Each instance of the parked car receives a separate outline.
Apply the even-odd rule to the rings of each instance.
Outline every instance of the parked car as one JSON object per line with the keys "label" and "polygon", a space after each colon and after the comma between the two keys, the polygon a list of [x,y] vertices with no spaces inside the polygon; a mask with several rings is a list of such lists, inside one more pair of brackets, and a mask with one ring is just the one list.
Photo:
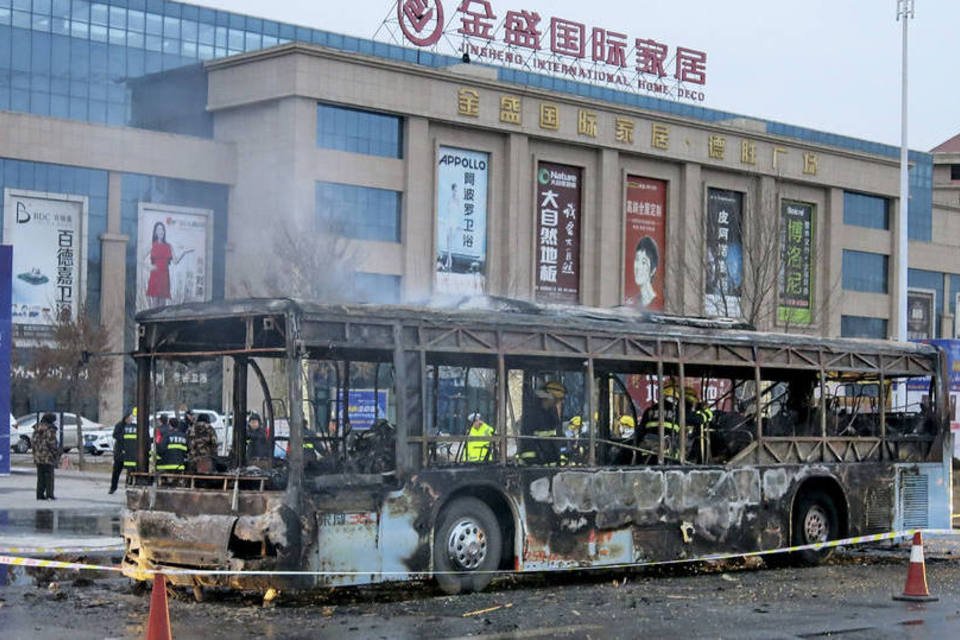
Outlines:
{"label": "parked car", "polygon": [[113,428],[106,428],[88,432],[85,431],[83,435],[84,439],[84,449],[86,453],[97,456],[107,453],[112,453],[114,445],[113,432]]}
{"label": "parked car", "polygon": [[[50,412],[57,416],[57,425],[62,438],[62,446],[65,453],[78,447],[77,432],[77,425],[78,415],[71,413]],[[44,412],[37,412],[24,415],[16,419],[18,435],[17,452],[25,452],[30,449],[34,429]],[[79,416],[82,432],[90,432],[104,429],[104,426],[83,416]]]}
{"label": "parked car", "polygon": [[10,427],[9,431],[10,435],[10,446],[12,452],[19,453],[26,453],[29,449],[29,438],[25,437],[21,439],[16,419],[11,412],[9,419],[10,421]]}

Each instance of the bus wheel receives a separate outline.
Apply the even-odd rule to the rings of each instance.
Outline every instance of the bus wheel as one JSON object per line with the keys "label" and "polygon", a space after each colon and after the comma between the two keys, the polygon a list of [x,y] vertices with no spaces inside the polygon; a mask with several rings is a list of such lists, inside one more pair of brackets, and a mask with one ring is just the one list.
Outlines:
{"label": "bus wheel", "polygon": [[[793,533],[793,544],[797,546],[818,543],[836,539],[839,534],[839,519],[837,509],[832,499],[825,493],[818,491],[812,491],[801,495],[797,502],[797,507],[794,512]],[[795,557],[800,564],[813,565],[820,563],[831,555],[833,548],[819,550],[811,549],[796,552]]]}
{"label": "bus wheel", "polygon": [[502,536],[497,518],[488,505],[476,498],[465,497],[454,500],[443,509],[438,519],[434,537],[434,566],[436,580],[442,591],[448,594],[479,591],[489,584],[500,562],[502,551]]}

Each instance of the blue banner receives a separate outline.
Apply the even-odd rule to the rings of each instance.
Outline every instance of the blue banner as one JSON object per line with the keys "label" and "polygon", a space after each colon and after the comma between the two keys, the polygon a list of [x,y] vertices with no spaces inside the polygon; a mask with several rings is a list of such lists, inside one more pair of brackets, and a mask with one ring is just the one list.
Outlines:
{"label": "blue banner", "polygon": [[9,245],[0,245],[0,475],[10,475],[10,415],[11,400],[10,395],[11,383],[12,315],[11,299],[12,277],[12,262],[13,248]]}
{"label": "blue banner", "polygon": [[[386,390],[377,390],[376,403],[373,389],[351,389],[349,393],[349,421],[353,430],[362,430],[370,428],[374,423],[375,419],[387,419],[388,394]],[[342,390],[338,395],[339,417],[343,417]]]}

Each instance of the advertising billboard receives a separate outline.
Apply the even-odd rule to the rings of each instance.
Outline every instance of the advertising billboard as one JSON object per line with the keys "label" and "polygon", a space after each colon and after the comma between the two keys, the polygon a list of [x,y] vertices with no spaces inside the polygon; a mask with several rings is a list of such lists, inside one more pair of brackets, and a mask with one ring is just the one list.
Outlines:
{"label": "advertising billboard", "polygon": [[13,247],[11,308],[12,324],[53,326],[59,318],[76,319],[79,306],[82,302],[86,270],[86,221],[88,202],[86,197],[61,194],[4,189],[4,243]]}
{"label": "advertising billboard", "polygon": [[781,204],[781,258],[779,278],[778,321],[782,323],[797,324],[811,324],[813,320],[813,272],[815,208],[813,204],[783,200]]}
{"label": "advertising billboard", "polygon": [[544,302],[578,304],[580,299],[580,247],[582,172],[581,168],[547,162],[538,162],[536,193],[535,286],[536,300]]}
{"label": "advertising billboard", "polygon": [[470,294],[484,294],[486,275],[486,233],[489,163],[489,154],[481,152],[451,147],[440,146],[438,151],[436,209],[437,218],[435,291],[439,293]]}
{"label": "advertising billboard", "polygon": [[665,226],[666,198],[666,182],[659,180],[627,175],[626,180],[625,207],[624,250],[624,304],[650,310],[664,310],[664,278],[666,259],[666,233]]}
{"label": "advertising billboard", "polygon": [[11,368],[12,334],[11,309],[12,262],[13,248],[8,245],[0,245],[0,476],[10,474],[10,444],[11,386],[10,382]]}
{"label": "advertising billboard", "polygon": [[931,290],[909,288],[907,292],[907,339],[912,340],[926,340],[935,338],[935,326],[936,292]]}
{"label": "advertising billboard", "polygon": [[[372,427],[376,419],[385,419],[387,415],[388,402],[389,398],[387,390],[361,389],[350,389],[349,394],[349,401],[348,415],[351,428],[355,430],[363,430]],[[343,422],[343,396],[342,391],[337,391],[338,411],[338,416]]]}
{"label": "advertising billboard", "polygon": [[705,258],[705,311],[706,315],[738,318],[741,314],[741,298],[743,275],[742,216],[743,194],[735,191],[713,188],[709,188],[707,196],[707,209]]}
{"label": "advertising billboard", "polygon": [[137,248],[137,276],[136,309],[140,310],[168,305],[209,300],[211,295],[212,211],[140,202],[139,207]]}

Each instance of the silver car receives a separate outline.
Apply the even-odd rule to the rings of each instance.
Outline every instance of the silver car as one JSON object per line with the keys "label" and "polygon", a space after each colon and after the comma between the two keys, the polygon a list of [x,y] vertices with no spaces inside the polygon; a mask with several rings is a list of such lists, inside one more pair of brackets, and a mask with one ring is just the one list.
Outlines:
{"label": "silver car", "polygon": [[[45,412],[38,412],[20,416],[16,421],[16,429],[18,433],[18,439],[15,444],[11,435],[11,448],[18,453],[24,453],[29,450],[33,436],[33,431],[39,420]],[[78,447],[77,430],[78,415],[71,413],[66,413],[51,412],[57,417],[57,425],[64,453]],[[81,430],[85,432],[105,429],[103,425],[79,415]]]}

